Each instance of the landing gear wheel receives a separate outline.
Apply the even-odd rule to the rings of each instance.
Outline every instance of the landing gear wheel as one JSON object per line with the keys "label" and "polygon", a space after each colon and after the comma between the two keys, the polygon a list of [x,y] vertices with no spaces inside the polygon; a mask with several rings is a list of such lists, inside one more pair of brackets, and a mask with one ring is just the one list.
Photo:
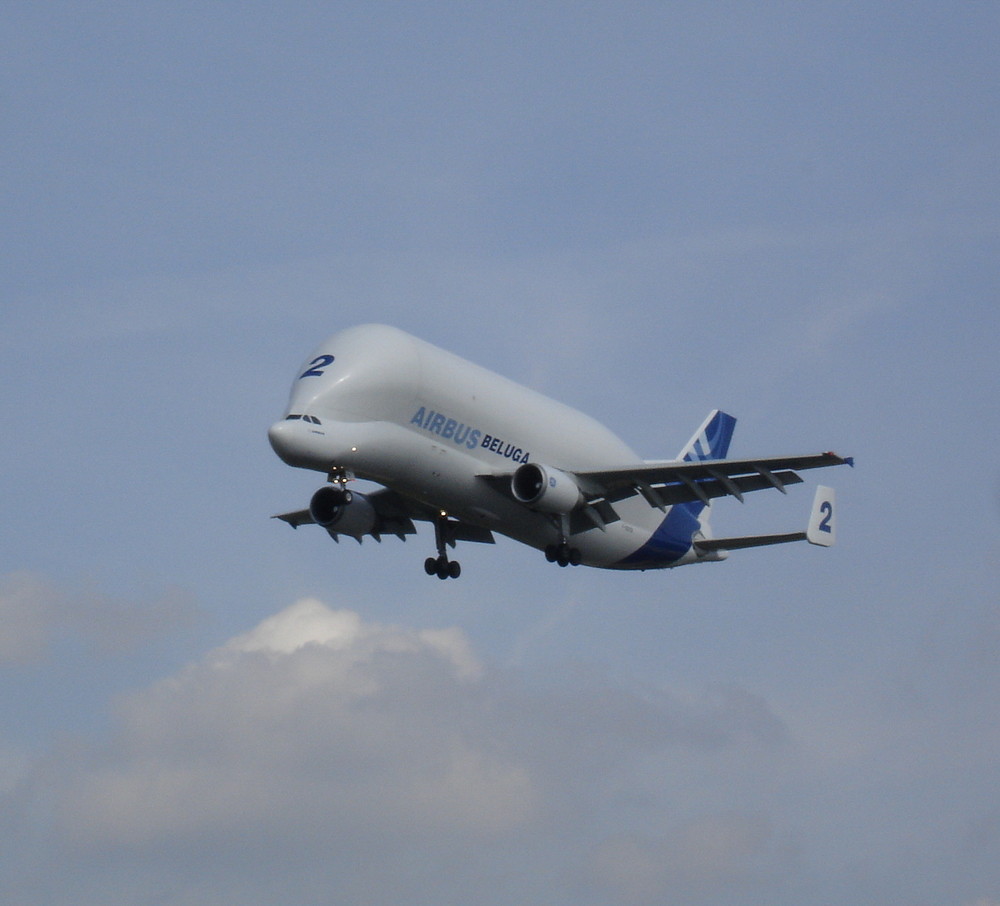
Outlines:
{"label": "landing gear wheel", "polygon": [[425,562],[425,570],[430,577],[435,575],[442,580],[450,578],[458,578],[461,574],[461,566],[459,562],[449,560],[444,554],[436,558],[430,556]]}
{"label": "landing gear wheel", "polygon": [[555,562],[561,567],[565,567],[569,565],[578,566],[582,561],[582,553],[576,548],[571,547],[564,542],[557,545],[548,545],[545,549],[545,555],[548,562]]}
{"label": "landing gear wheel", "polygon": [[458,562],[449,560],[447,553],[447,546],[455,547],[455,528],[457,524],[448,520],[443,510],[435,520],[435,537],[438,553],[437,557],[428,557],[425,563],[425,570],[429,576],[437,575],[439,579],[458,578],[461,573],[461,567]]}

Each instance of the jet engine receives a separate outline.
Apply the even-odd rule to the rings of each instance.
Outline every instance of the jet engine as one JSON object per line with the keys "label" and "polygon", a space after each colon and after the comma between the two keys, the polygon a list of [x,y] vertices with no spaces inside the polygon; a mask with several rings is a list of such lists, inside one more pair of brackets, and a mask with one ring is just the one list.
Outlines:
{"label": "jet engine", "polygon": [[368,499],[362,493],[353,493],[345,489],[328,485],[317,490],[311,499],[309,510],[314,521],[333,535],[343,534],[358,538],[372,531],[377,523],[377,514]]}
{"label": "jet engine", "polygon": [[573,477],[557,469],[536,463],[530,462],[520,466],[513,475],[511,481],[511,491],[515,499],[532,509],[555,514],[568,514],[584,499]]}

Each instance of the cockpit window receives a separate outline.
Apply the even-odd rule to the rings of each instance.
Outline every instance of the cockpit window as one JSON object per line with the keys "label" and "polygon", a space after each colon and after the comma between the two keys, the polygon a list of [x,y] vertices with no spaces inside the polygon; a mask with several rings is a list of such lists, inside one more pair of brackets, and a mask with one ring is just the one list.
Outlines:
{"label": "cockpit window", "polygon": [[321,425],[322,423],[316,416],[293,413],[286,416],[284,420],[303,420],[316,425]]}
{"label": "cockpit window", "polygon": [[285,420],[298,420],[302,418],[302,414],[290,414],[286,416]]}

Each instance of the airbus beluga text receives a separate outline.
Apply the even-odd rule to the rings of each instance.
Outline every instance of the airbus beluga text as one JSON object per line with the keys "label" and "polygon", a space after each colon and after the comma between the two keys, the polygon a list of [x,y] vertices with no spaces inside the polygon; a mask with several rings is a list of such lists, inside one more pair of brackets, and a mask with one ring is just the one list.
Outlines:
{"label": "airbus beluga text", "polygon": [[[277,516],[291,525],[318,524],[334,538],[395,535],[404,541],[419,520],[434,525],[437,555],[425,559],[426,574],[458,578],[461,566],[447,554],[459,541],[493,543],[495,531],[543,551],[550,562],[615,569],[656,569],[724,559],[729,550],[801,540],[827,546],[834,542],[834,493],[819,487],[806,532],[713,539],[707,522],[713,499],[769,488],[784,492],[787,485],[802,482],[799,471],[854,462],[834,453],[735,460],[726,458],[735,423],[733,416],[714,410],[674,460],[643,461],[611,431],[584,414],[394,328],[368,324],[337,333],[320,346],[300,368],[293,384],[286,416],[267,433],[274,451],[289,465],[327,474],[328,483],[313,494],[308,508]],[[346,485],[357,476],[383,486],[371,493],[352,492]]]}

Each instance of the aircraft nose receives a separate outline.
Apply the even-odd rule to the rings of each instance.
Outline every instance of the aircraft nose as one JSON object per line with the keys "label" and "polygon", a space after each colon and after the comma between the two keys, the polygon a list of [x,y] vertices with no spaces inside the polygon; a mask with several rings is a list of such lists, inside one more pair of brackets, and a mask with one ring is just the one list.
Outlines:
{"label": "aircraft nose", "polygon": [[295,466],[309,467],[313,465],[313,459],[320,453],[321,439],[306,429],[304,423],[299,420],[283,420],[273,424],[268,430],[268,439],[275,453],[287,464]]}
{"label": "aircraft nose", "polygon": [[294,431],[292,429],[292,423],[287,421],[279,421],[270,426],[267,433],[270,444],[277,455],[285,460],[287,454],[291,452]]}
{"label": "aircraft nose", "polygon": [[296,467],[326,471],[334,460],[339,458],[333,434],[329,433],[330,421],[325,419],[322,423],[314,416],[301,415],[289,417],[272,425],[268,431],[268,439],[275,452],[286,464]]}

